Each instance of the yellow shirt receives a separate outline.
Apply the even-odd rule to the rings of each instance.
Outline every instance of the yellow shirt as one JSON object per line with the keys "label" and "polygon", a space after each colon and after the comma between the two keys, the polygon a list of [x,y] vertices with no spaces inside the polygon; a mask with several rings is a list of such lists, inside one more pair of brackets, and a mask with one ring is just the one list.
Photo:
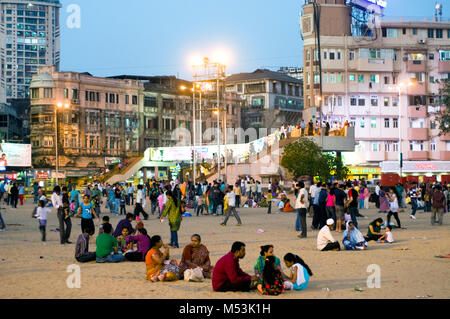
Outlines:
{"label": "yellow shirt", "polygon": [[233,188],[233,190],[236,196],[237,195],[239,196],[242,195],[241,192],[241,188],[236,186]]}

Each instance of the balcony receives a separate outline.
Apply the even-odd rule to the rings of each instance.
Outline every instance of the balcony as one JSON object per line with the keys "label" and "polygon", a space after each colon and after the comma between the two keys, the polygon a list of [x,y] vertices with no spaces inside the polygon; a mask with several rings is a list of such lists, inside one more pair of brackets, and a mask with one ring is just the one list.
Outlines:
{"label": "balcony", "polygon": [[370,58],[360,58],[358,59],[357,70],[360,71],[381,72],[392,72],[393,70],[393,61],[392,59]]}
{"label": "balcony", "polygon": [[428,160],[428,152],[426,151],[408,151],[408,156],[407,160],[421,160],[425,161]]}
{"label": "balcony", "polygon": [[442,134],[439,138],[440,141],[450,141],[450,133],[446,133],[448,134],[443,135]]}
{"label": "balcony", "polygon": [[438,72],[441,73],[450,73],[450,60],[446,60],[444,61],[439,61],[438,68]]}
{"label": "balcony", "polygon": [[408,139],[410,140],[421,141],[428,140],[428,129],[426,128],[408,128]]}
{"label": "balcony", "polygon": [[450,151],[440,151],[440,160],[443,161],[450,161]]}
{"label": "balcony", "polygon": [[425,61],[415,60],[408,60],[407,63],[406,67],[406,71],[407,73],[411,73],[426,72],[426,70]]}
{"label": "balcony", "polygon": [[424,83],[417,82],[412,85],[413,86],[408,86],[407,91],[408,95],[426,95],[426,87]]}
{"label": "balcony", "polygon": [[427,116],[427,108],[424,106],[408,106],[408,117],[417,118],[426,118]]}

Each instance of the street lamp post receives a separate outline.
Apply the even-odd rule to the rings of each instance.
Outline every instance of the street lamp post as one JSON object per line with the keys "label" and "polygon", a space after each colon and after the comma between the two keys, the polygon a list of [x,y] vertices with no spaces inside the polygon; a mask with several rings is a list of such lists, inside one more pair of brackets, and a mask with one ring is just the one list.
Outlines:
{"label": "street lamp post", "polygon": [[[56,183],[58,186],[59,182],[59,163],[58,144],[58,120],[57,113],[58,109],[63,107],[63,103],[58,103],[55,108],[55,137],[56,163],[55,168],[56,166]],[[64,106],[67,110],[69,108],[69,104],[67,102]]]}
{"label": "street lamp post", "polygon": [[195,125],[196,120],[195,111],[195,90],[196,84],[194,81],[193,88],[193,125],[192,130],[193,128],[193,181],[195,186],[196,178],[196,134],[196,129]]}

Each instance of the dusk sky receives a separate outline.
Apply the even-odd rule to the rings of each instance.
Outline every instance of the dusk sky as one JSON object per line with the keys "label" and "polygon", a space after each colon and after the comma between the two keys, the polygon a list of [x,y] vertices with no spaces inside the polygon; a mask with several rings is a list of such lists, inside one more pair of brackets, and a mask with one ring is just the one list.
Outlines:
{"label": "dusk sky", "polygon": [[[61,19],[61,71],[89,72],[96,76],[106,76],[122,74],[147,75],[177,75],[188,80],[192,79],[192,69],[189,62],[193,56],[212,56],[218,51],[225,51],[229,57],[227,64],[227,74],[242,72],[250,72],[258,68],[264,67],[273,69],[282,66],[302,66],[302,44],[298,17],[305,0],[129,0],[62,0]],[[388,0],[384,18],[411,20],[433,19],[435,0]],[[78,4],[81,9],[81,28],[68,28],[66,21],[70,14],[65,11],[70,4]],[[440,0],[443,5],[444,17],[450,17],[450,0]]]}

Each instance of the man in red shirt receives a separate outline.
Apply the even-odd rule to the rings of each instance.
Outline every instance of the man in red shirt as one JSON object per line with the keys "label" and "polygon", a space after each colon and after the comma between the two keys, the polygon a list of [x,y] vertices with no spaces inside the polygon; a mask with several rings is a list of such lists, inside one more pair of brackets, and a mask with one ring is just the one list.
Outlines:
{"label": "man in red shirt", "polygon": [[245,258],[245,244],[241,242],[234,242],[230,252],[218,260],[213,270],[212,281],[213,290],[222,292],[229,291],[249,291],[251,288],[251,284],[252,280],[256,280],[256,276],[251,276],[242,270],[239,265],[239,259]]}

